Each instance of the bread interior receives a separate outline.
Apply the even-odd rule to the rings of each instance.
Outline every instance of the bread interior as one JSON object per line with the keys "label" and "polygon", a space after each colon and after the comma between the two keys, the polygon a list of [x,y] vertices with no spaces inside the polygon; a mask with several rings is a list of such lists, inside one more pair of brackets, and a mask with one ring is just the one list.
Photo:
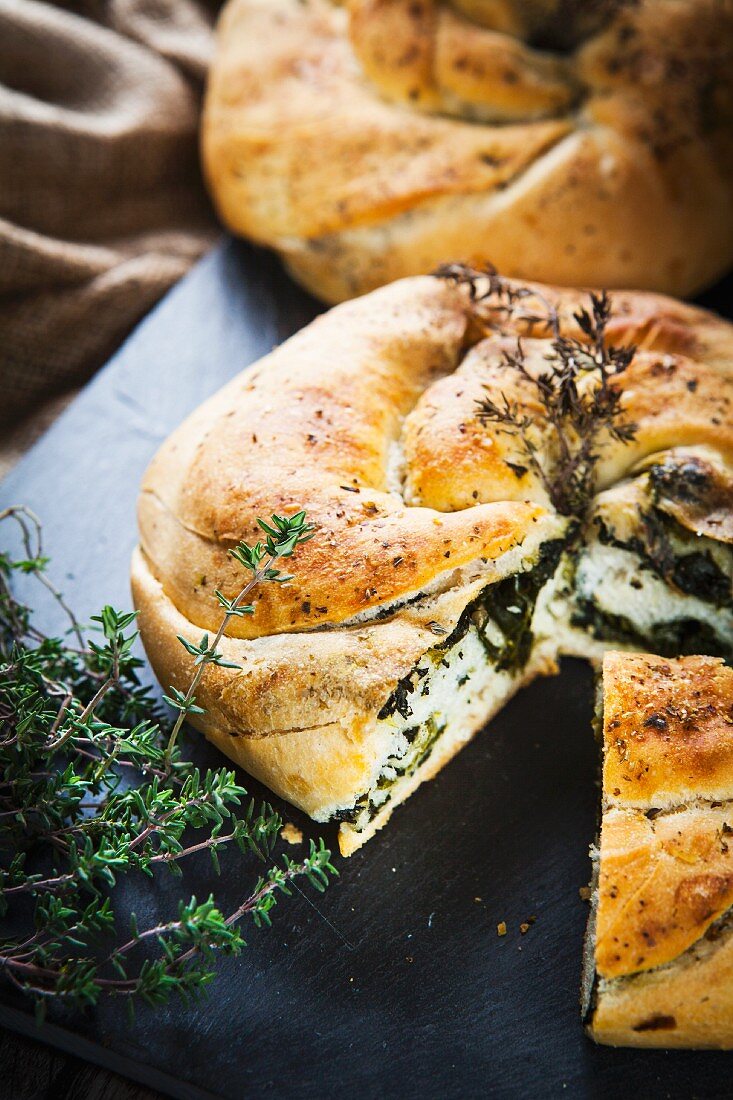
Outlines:
{"label": "bread interior", "polygon": [[[654,487],[662,478],[671,479],[670,469],[690,477],[691,457],[677,454],[674,459],[661,459],[642,474],[599,494],[582,536],[567,553],[553,582],[552,607],[557,622],[565,626],[564,652],[599,657],[607,647],[646,651],[669,657],[696,654],[733,657],[733,546],[722,538],[714,538],[687,513],[672,514],[669,501]],[[707,465],[697,460],[693,465],[698,477]],[[733,497],[727,503],[729,513]]]}
{"label": "bread interior", "polygon": [[390,751],[384,759],[374,784],[350,806],[338,810],[334,816],[341,824],[339,841],[344,852],[353,851],[387,821],[390,811],[424,780],[433,776],[508,699],[521,686],[540,673],[554,670],[554,663],[536,637],[539,593],[553,575],[562,550],[562,541],[555,539],[542,543],[529,567],[488,585],[465,608],[452,632],[428,651],[394,689],[377,715],[377,723],[389,732]]}

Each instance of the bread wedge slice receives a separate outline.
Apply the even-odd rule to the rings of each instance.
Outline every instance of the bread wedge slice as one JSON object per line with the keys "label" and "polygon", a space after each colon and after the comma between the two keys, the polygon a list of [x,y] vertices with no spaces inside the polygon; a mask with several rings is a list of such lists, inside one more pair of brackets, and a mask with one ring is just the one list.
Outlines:
{"label": "bread wedge slice", "polygon": [[696,656],[666,659],[651,655],[609,652],[604,658],[598,717],[603,736],[602,816],[599,846],[593,850],[594,870],[592,912],[587,935],[583,999],[588,1034],[598,1042],[615,1046],[733,1048],[733,670],[717,658]]}

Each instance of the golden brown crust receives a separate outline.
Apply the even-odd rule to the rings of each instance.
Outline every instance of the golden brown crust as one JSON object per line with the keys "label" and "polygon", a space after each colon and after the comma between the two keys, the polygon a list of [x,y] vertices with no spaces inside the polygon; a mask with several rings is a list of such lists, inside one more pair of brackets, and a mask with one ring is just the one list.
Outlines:
{"label": "golden brown crust", "polygon": [[194,413],[164,444],[144,477],[139,510],[141,545],[133,560],[133,591],[147,652],[161,682],[186,689],[191,664],[176,637],[198,643],[202,630],[218,628],[220,618],[215,589],[232,598],[241,586],[241,572],[226,552],[237,540],[257,538],[256,517],[305,507],[318,536],[298,550],[296,579],[287,586],[261,586],[254,616],[234,619],[222,649],[244,671],[208,668],[196,696],[206,712],[196,723],[228,755],[284,797],[317,817],[351,804],[373,784],[389,751],[391,731],[375,718],[395,686],[440,639],[434,630],[451,631],[468,601],[495,579],[532,563],[543,541],[563,535],[566,523],[530,501],[491,501],[450,514],[408,504],[402,497],[398,473],[390,473],[390,449],[398,447],[403,419],[427,385],[457,364],[466,339],[467,305],[465,294],[441,280],[429,278],[406,282],[329,313],[233,382]]}
{"label": "golden brown crust", "polygon": [[604,736],[603,813],[595,919],[594,958],[597,980],[590,1032],[599,1041],[618,1046],[733,1046],[733,937],[730,926],[733,890],[733,670],[714,658],[690,657],[666,660],[648,655],[606,653],[603,668]]}
{"label": "golden brown crust", "polygon": [[640,654],[607,653],[603,663],[605,752],[603,775],[604,798],[612,805],[646,809],[679,804],[690,799],[733,799],[733,670],[718,659],[693,656],[674,660]]}
{"label": "golden brown crust", "polygon": [[[337,807],[349,806],[374,784],[390,746],[390,728],[374,718],[396,685],[442,637],[433,633],[436,623],[447,633],[454,628],[464,607],[487,583],[486,574],[470,583],[454,587],[432,599],[402,609],[391,618],[341,630],[285,633],[251,639],[224,637],[219,647],[226,660],[240,667],[233,669],[208,667],[195,696],[206,712],[191,721],[224,753],[282,797],[322,821]],[[179,636],[198,645],[202,629],[182,615],[151,570],[142,549],[135,550],[132,566],[132,591],[147,655],[161,683],[186,691],[191,679],[190,659],[178,641]],[[550,518],[546,529],[532,532],[526,547],[529,558],[544,538],[563,529]],[[451,756],[435,752],[434,769]],[[348,854],[359,844],[341,844],[342,853]],[[541,670],[536,661],[526,678]]]}
{"label": "golden brown crust", "polygon": [[731,105],[733,20],[729,6],[714,0],[654,0],[607,6],[608,17],[593,15],[593,5],[447,3],[438,0],[353,0],[344,6],[321,0],[231,0],[223,13],[205,107],[202,142],[206,174],[222,218],[234,230],[278,249],[297,276],[325,300],[338,301],[402,276],[427,271],[447,259],[495,263],[505,274],[579,285],[640,286],[676,293],[691,293],[723,271],[733,256]]}
{"label": "golden brown crust", "polygon": [[[325,314],[200,407],[163,445],[145,474],[140,501],[141,543],[154,571],[187,618],[208,630],[217,625],[216,587],[232,598],[238,589],[239,569],[226,552],[236,540],[257,538],[256,517],[305,507],[320,536],[300,549],[296,581],[285,589],[264,588],[257,598],[257,614],[234,621],[231,631],[243,637],[336,624],[406,597],[479,558],[493,559],[523,540],[548,503],[543,487],[529,472],[521,477],[505,462],[516,457],[516,441],[494,426],[479,427],[474,402],[488,390],[508,395],[535,417],[539,412],[516,373],[501,362],[502,351],[529,327],[520,320],[501,320],[505,333],[479,339],[469,331],[467,289],[433,277],[403,281]],[[650,295],[620,293],[614,297],[613,341],[640,344],[635,360],[619,383],[626,393],[625,415],[637,425],[633,443],[605,447],[599,467],[600,487],[614,483],[645,456],[668,447],[708,443],[725,457],[733,456],[733,424],[728,412],[733,393],[731,326],[702,311]],[[572,315],[585,299],[582,293],[543,286],[543,297],[559,309],[564,333],[581,335]],[[529,369],[542,370],[552,337],[548,331],[524,342]]]}
{"label": "golden brown crust", "polygon": [[523,122],[567,111],[579,99],[580,91],[567,58],[557,57],[532,49],[517,38],[474,23],[446,5],[405,3],[401,0],[350,0],[349,38],[364,72],[381,94],[389,100],[407,102],[421,110],[482,118],[490,122],[517,120]]}
{"label": "golden brown crust", "polygon": [[285,588],[266,587],[257,595],[255,616],[236,619],[231,632],[247,637],[338,623],[413,594],[451,571],[482,558],[491,560],[520,543],[543,514],[542,506],[496,499],[461,511],[446,513],[410,506],[389,485],[390,446],[399,442],[403,419],[430,381],[457,366],[466,328],[466,297],[440,280],[428,278],[402,283],[325,315],[227,386],[193,414],[163,445],[145,475],[140,502],[141,544],[153,568],[181,611],[201,627],[214,628],[220,615],[212,593],[218,588],[231,598],[239,588],[240,568],[226,553],[237,540],[257,538],[256,517],[305,507],[320,535],[300,550],[296,580]]}
{"label": "golden brown crust", "polygon": [[733,804],[716,807],[689,807],[649,819],[642,811],[609,810],[603,818],[596,937],[596,970],[601,977],[610,979],[649,970],[672,961],[694,944],[733,903]]}

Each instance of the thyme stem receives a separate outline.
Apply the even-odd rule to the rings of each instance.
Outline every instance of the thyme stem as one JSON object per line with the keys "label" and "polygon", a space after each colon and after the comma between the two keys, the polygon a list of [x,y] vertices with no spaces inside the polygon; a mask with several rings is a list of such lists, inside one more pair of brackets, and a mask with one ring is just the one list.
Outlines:
{"label": "thyme stem", "polygon": [[[230,622],[247,597],[264,578],[276,559],[275,555],[271,555],[266,560],[263,566],[258,569],[232,602],[231,609],[226,611],[212,643],[212,649],[216,651],[223,637]],[[185,694],[182,705],[172,729],[166,754],[166,764],[170,764],[171,756],[177,740],[179,733],[189,709],[190,705],[195,698],[195,693],[207,663],[202,661],[197,667],[188,689]]]}

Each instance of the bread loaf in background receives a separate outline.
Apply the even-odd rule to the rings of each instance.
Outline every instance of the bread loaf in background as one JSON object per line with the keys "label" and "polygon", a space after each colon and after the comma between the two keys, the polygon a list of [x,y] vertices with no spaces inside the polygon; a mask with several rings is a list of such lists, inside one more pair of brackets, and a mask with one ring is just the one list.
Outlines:
{"label": "bread loaf in background", "polygon": [[574,286],[633,287],[689,296],[722,274],[733,259],[733,6],[718,0],[347,0],[230,0],[222,13],[203,117],[202,150],[206,178],[223,222],[233,231],[278,251],[295,277],[320,298],[333,302],[356,296],[401,276],[430,272],[442,261],[491,262],[506,275]]}

